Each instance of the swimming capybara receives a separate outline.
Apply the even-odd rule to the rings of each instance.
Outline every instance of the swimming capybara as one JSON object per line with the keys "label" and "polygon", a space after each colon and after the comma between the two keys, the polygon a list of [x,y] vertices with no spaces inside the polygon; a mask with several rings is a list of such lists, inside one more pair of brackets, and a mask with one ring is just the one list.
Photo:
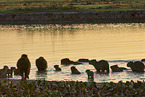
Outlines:
{"label": "swimming capybara", "polygon": [[64,65],[68,65],[73,64],[73,60],[72,62],[69,58],[63,58],[65,59],[61,59],[61,64]]}
{"label": "swimming capybara", "polygon": [[113,65],[112,67],[111,65],[112,72],[121,72],[124,71],[117,66],[119,65]]}
{"label": "swimming capybara", "polygon": [[73,67],[72,65],[71,69],[71,73],[74,74],[81,74],[74,65]]}
{"label": "swimming capybara", "polygon": [[136,62],[131,61],[127,63],[127,67],[129,67],[133,70],[131,71],[138,72],[144,72],[144,67],[145,67],[143,63],[144,62],[138,61],[134,61]]}
{"label": "swimming capybara", "polygon": [[55,70],[57,71],[61,71],[61,67],[60,69],[59,65],[54,65]]}
{"label": "swimming capybara", "polygon": [[86,72],[88,76],[88,79],[90,79],[94,80],[94,75],[93,71],[92,71],[88,69],[87,68]]}
{"label": "swimming capybara", "polygon": [[46,70],[48,66],[47,65],[47,61],[42,57],[38,57],[40,58],[36,59],[36,66],[39,72],[40,71],[45,71]]}

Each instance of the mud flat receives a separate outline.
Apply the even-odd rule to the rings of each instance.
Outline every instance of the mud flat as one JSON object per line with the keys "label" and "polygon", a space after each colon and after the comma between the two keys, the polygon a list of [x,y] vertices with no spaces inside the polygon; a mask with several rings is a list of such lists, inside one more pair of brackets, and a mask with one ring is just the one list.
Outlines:
{"label": "mud flat", "polygon": [[75,23],[144,23],[145,21],[145,11],[120,11],[118,12],[43,12],[29,13],[11,14],[0,14],[0,24],[53,24],[58,23],[62,24]]}

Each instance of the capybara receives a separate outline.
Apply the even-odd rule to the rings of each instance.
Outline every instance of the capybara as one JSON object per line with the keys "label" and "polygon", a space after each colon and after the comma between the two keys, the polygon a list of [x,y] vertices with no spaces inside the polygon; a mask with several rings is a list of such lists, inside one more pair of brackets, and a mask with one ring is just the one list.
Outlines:
{"label": "capybara", "polygon": [[7,70],[8,77],[12,77],[13,73],[16,68],[15,67],[11,67],[11,68]]}
{"label": "capybara", "polygon": [[93,71],[92,71],[88,69],[87,68],[86,72],[88,76],[88,79],[90,79],[94,80],[94,75]]}
{"label": "capybara", "polygon": [[36,66],[39,72],[40,71],[46,71],[46,70],[48,66],[47,65],[47,61],[43,58],[45,57],[38,57],[40,58],[36,59]]}
{"label": "capybara", "polygon": [[59,65],[54,65],[55,70],[57,71],[61,71],[61,67],[60,69]]}
{"label": "capybara", "polygon": [[22,54],[21,57],[17,62],[17,67],[20,73],[20,75],[22,78],[23,79],[29,78],[30,68],[31,68],[31,64],[26,54]]}
{"label": "capybara", "polygon": [[71,73],[74,74],[81,74],[74,65],[73,67],[72,65],[71,69]]}
{"label": "capybara", "polygon": [[8,68],[8,66],[4,66],[3,69],[0,69],[0,78],[2,78],[6,77],[7,72]]}
{"label": "capybara", "polygon": [[140,61],[134,61],[136,62],[131,61],[127,63],[127,67],[129,67],[133,70],[131,71],[138,72],[144,72],[144,67],[145,67],[143,63]]}

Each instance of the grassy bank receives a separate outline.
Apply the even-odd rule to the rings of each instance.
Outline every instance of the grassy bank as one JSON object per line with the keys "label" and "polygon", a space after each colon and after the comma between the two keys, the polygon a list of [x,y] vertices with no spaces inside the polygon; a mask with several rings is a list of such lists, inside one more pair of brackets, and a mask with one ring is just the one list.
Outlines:
{"label": "grassy bank", "polygon": [[0,0],[0,13],[20,13],[37,12],[73,12],[71,11],[78,12],[87,12],[104,11],[134,11],[132,10],[139,11],[145,11],[145,0]]}
{"label": "grassy bank", "polygon": [[143,97],[145,94],[145,82],[139,82],[141,81],[136,82],[132,82],[134,81],[124,83],[120,81],[121,82],[115,83],[112,82],[108,83],[104,83],[88,82],[84,82],[66,81],[59,82],[55,81],[17,81],[11,81],[7,82],[6,80],[2,80],[4,81],[0,82],[0,96],[12,97],[51,97]]}

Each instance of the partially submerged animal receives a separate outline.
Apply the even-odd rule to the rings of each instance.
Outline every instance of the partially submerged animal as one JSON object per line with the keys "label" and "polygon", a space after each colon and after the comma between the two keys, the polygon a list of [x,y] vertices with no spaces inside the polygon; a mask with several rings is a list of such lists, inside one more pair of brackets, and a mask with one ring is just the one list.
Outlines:
{"label": "partially submerged animal", "polygon": [[73,67],[72,65],[71,69],[71,73],[74,74],[81,74],[74,65]]}
{"label": "partially submerged animal", "polygon": [[40,58],[36,59],[36,66],[39,72],[40,71],[46,71],[46,70],[48,66],[47,65],[47,61],[43,58],[45,57],[38,57]]}
{"label": "partially submerged animal", "polygon": [[127,63],[127,67],[129,67],[133,70],[131,71],[138,72],[144,72],[144,67],[145,67],[143,63],[140,61],[134,61],[136,62],[131,61]]}
{"label": "partially submerged animal", "polygon": [[57,71],[61,71],[61,67],[60,69],[59,65],[54,65],[55,70]]}
{"label": "partially submerged animal", "polygon": [[8,67],[9,66],[4,66],[3,69],[0,69],[0,78],[5,78],[7,73]]}
{"label": "partially submerged animal", "polygon": [[119,65],[113,65],[112,67],[111,65],[112,72],[121,72],[124,71],[117,66]]}
{"label": "partially submerged animal", "polygon": [[11,67],[11,68],[7,70],[7,73],[8,77],[12,77],[13,73],[16,68],[15,67]]}
{"label": "partially submerged animal", "polygon": [[26,78],[29,78],[30,68],[31,68],[31,64],[26,54],[22,54],[21,57],[17,62],[17,67],[19,71],[20,75],[24,81]]}
{"label": "partially submerged animal", "polygon": [[91,64],[94,66],[98,73],[104,72],[109,73],[109,65],[108,61],[104,60],[96,61],[97,60],[92,60],[88,63]]}
{"label": "partially submerged animal", "polygon": [[88,69],[87,68],[86,72],[88,76],[88,79],[93,79],[94,81],[94,75],[93,71],[92,71]]}

